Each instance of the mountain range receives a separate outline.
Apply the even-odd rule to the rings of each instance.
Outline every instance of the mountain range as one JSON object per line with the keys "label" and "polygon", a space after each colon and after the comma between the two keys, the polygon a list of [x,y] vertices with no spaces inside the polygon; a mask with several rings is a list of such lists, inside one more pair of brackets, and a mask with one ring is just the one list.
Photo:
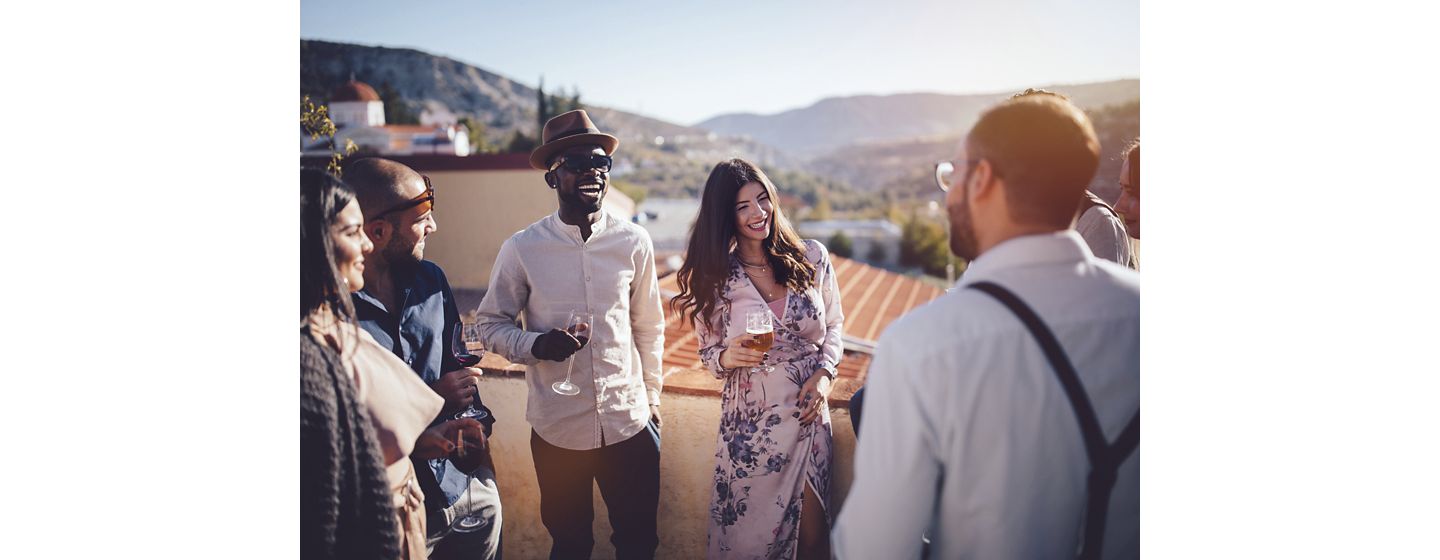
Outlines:
{"label": "mountain range", "polygon": [[[918,93],[827,98],[805,107],[770,115],[725,114],[688,126],[588,103],[584,106],[598,126],[622,139],[622,157],[631,160],[632,180],[659,196],[692,196],[698,193],[713,162],[729,157],[745,157],[765,166],[816,177],[804,183],[827,184],[831,193],[853,187],[860,192],[887,189],[897,178],[917,176],[914,167],[953,150],[954,138],[966,131],[984,108],[1014,92],[961,95]],[[388,102],[401,102],[423,120],[446,121],[468,116],[485,125],[487,141],[500,146],[517,131],[534,137],[537,130],[537,88],[468,63],[416,50],[302,39],[300,43],[301,93],[323,103],[337,86],[354,77],[375,87]],[[1125,127],[1111,135],[1138,135],[1139,80],[1129,79],[1087,84],[1043,86],[1064,93],[1087,111],[1137,102],[1133,118],[1122,119]]]}
{"label": "mountain range", "polygon": [[[536,88],[467,63],[413,49],[372,46],[302,39],[300,43],[301,93],[323,102],[335,88],[353,77],[383,92],[394,91],[414,113],[423,115],[422,120],[433,119],[443,121],[468,116],[484,124],[491,141],[501,142],[515,130],[534,137],[538,128],[536,117],[538,105]],[[709,131],[586,103],[586,110],[599,127],[629,143],[655,144],[655,137],[663,137],[683,145],[686,150],[702,152],[731,152],[775,164],[786,163],[777,151],[748,140],[716,138]]]}
{"label": "mountain range", "polygon": [[[743,113],[720,115],[701,122],[697,127],[728,135],[744,135],[802,158],[813,158],[849,145],[951,136],[966,132],[985,108],[1015,93],[1010,91],[984,94],[958,95],[931,93],[914,93],[887,95],[865,95],[824,99],[810,106],[770,115]],[[1095,108],[1122,103],[1139,98],[1139,80],[1129,79],[1097,83],[1070,85],[1047,85],[1042,88],[1063,93],[1082,108]]]}

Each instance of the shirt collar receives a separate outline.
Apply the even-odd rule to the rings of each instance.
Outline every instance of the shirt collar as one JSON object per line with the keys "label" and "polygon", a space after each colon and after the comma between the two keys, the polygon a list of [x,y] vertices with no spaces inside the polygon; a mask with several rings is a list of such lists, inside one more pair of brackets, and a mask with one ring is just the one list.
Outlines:
{"label": "shirt collar", "polygon": [[354,292],[355,299],[358,302],[364,302],[382,311],[389,312],[382,303],[366,289],[363,289],[357,292]]}
{"label": "shirt collar", "polygon": [[[565,235],[578,243],[584,243],[585,241],[581,235],[579,226],[570,225],[561,220],[558,210],[550,215],[551,226]],[[591,225],[591,239],[608,229],[611,217],[608,212],[602,210],[599,219]]]}
{"label": "shirt collar", "polygon": [[1016,237],[997,244],[971,262],[956,285],[956,288],[992,277],[1001,270],[1035,265],[1063,263],[1080,263],[1092,258],[1081,236],[1073,230],[1067,230]]}

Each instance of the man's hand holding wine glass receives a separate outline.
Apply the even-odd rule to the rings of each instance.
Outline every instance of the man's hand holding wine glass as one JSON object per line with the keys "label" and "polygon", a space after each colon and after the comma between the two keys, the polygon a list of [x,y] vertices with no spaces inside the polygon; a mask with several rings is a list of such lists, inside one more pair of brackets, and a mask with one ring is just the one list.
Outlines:
{"label": "man's hand holding wine glass", "polygon": [[432,387],[437,393],[445,399],[444,414],[448,415],[471,405],[478,390],[479,379],[483,372],[477,367],[467,367],[445,373],[435,383]]}
{"label": "man's hand holding wine glass", "polygon": [[577,338],[565,330],[554,328],[538,337],[532,347],[532,355],[539,359],[563,362],[583,346]]}

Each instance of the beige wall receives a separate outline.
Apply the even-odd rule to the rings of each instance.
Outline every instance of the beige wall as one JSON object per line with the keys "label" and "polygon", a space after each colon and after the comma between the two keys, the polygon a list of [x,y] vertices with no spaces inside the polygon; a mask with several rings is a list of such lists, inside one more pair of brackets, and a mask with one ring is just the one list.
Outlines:
{"label": "beige wall", "polygon": [[555,193],[545,185],[542,172],[537,170],[468,170],[464,171],[427,171],[436,192],[435,217],[439,228],[426,242],[425,257],[435,262],[445,271],[452,288],[482,288],[488,285],[491,269],[502,242],[512,234],[556,210]]}
{"label": "beige wall", "polygon": [[[436,192],[435,218],[439,228],[426,242],[425,258],[436,262],[445,272],[453,289],[482,289],[488,286],[493,263],[503,242],[513,234],[557,210],[556,193],[545,185],[542,171],[528,169],[503,170],[426,171]],[[610,189],[605,196],[606,210],[627,217],[633,214],[635,203],[618,190]]]}
{"label": "beige wall", "polygon": [[[661,494],[659,512],[660,546],[656,558],[704,558],[707,522],[720,406],[717,396],[694,396],[665,393],[662,405]],[[504,556],[511,560],[547,558],[551,542],[539,516],[539,493],[529,446],[530,426],[523,418],[527,394],[523,377],[487,375],[482,381],[481,392],[498,419],[491,442],[501,494],[504,522]],[[832,408],[835,443],[835,477],[832,497],[837,509],[853,479],[854,436],[847,411]],[[604,503],[596,490],[593,500],[596,514],[594,559],[614,559],[614,551],[609,542],[610,529]]]}

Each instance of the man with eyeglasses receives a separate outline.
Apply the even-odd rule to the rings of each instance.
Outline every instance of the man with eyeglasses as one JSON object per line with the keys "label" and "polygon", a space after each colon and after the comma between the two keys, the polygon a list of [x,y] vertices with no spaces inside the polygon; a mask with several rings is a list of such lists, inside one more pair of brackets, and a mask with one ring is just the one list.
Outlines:
{"label": "man with eyeglasses", "polygon": [[[437,422],[444,421],[473,404],[484,413],[476,418],[484,425],[485,438],[466,442],[466,449],[446,459],[414,462],[418,480],[425,495],[429,559],[498,559],[502,516],[493,463],[487,440],[495,420],[480,400],[478,389],[479,368],[461,366],[454,347],[455,331],[461,327],[460,315],[448,281],[440,266],[423,259],[426,239],[438,229],[433,213],[436,197],[429,179],[401,163],[381,158],[364,158],[348,164],[344,171],[345,180],[356,192],[365,219],[364,230],[377,249],[365,259],[365,288],[352,296],[358,323],[382,345],[390,348],[446,401]],[[453,520],[476,512],[487,522],[465,531],[452,531]],[[463,500],[467,484],[471,487],[470,497]]]}
{"label": "man with eyeglasses", "polygon": [[[582,109],[551,118],[542,129],[543,144],[532,152],[530,161],[557,195],[558,210],[510,237],[499,250],[487,293],[479,309],[478,327],[487,348],[527,368],[528,398],[526,416],[532,427],[531,446],[541,498],[541,518],[553,540],[551,559],[589,558],[593,547],[593,488],[597,483],[609,514],[617,559],[653,558],[658,542],[656,522],[659,494],[661,360],[664,327],[651,239],[642,228],[601,210],[618,138],[600,132]],[[572,313],[592,313],[594,324],[568,333],[565,329]],[[552,386],[567,379],[579,388],[576,395],[570,385]]]}
{"label": "man with eyeglasses", "polygon": [[1032,95],[1006,100],[982,114],[960,145],[958,157],[939,172],[950,225],[950,250],[971,263],[953,290],[893,322],[882,334],[869,370],[863,438],[856,443],[854,481],[832,535],[836,558],[914,558],[921,555],[921,532],[930,532],[930,558],[1139,558],[1139,392],[1140,274],[1094,255],[1071,225],[1087,184],[1097,171],[1101,145],[1083,111],[1059,96]]}

